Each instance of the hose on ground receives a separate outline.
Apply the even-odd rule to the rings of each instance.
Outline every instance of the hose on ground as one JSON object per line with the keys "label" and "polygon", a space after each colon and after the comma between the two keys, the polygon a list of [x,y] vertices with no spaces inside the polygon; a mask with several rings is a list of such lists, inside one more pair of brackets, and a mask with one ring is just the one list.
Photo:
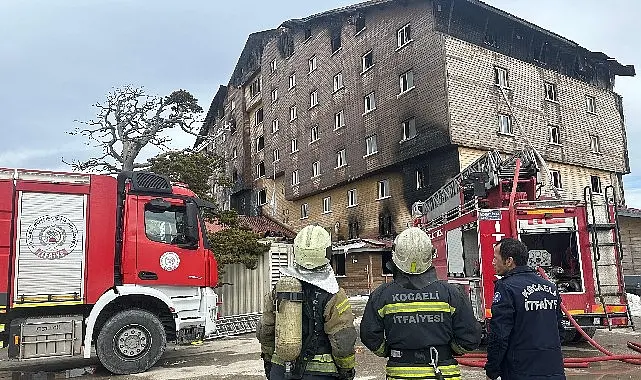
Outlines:
{"label": "hose on ground", "polygon": [[[568,318],[573,327],[595,348],[605,356],[581,358],[564,358],[564,368],[588,368],[590,363],[609,361],[620,361],[631,364],[641,365],[641,355],[618,355],[608,350],[599,344],[580,327],[563,303],[561,303],[561,309]],[[487,354],[483,353],[469,353],[457,358],[459,364],[470,367],[483,368],[486,362]],[[627,347],[637,352],[641,353],[641,343],[627,341]],[[543,270],[539,266],[538,271],[545,280],[550,280]]]}

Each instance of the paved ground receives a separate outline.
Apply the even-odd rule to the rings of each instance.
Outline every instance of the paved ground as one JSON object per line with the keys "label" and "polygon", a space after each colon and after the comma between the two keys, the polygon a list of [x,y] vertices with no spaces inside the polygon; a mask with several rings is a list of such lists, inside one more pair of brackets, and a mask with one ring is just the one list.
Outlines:
{"label": "paved ground", "polygon": [[[12,362],[5,359],[0,360],[0,379],[31,379],[35,380],[69,378],[133,380],[213,379],[245,379],[250,380],[264,379],[262,363],[259,358],[259,344],[252,334],[206,342],[203,346],[189,347],[171,347],[158,365],[144,374],[128,376],[111,376],[93,360],[63,360],[53,364],[23,363]],[[594,380],[601,379],[641,379],[641,367],[615,362],[608,362],[601,364],[593,364],[589,369],[567,369],[568,379]],[[384,379],[384,360],[375,356],[359,345],[357,355],[357,379],[362,380]],[[597,332],[597,340],[609,350],[621,353],[631,353],[625,346],[628,340],[641,342],[641,333],[628,331],[603,332]],[[597,352],[585,343],[579,346],[565,347],[565,357],[577,357],[596,356]],[[478,369],[463,367],[464,379],[485,380],[483,372]]]}

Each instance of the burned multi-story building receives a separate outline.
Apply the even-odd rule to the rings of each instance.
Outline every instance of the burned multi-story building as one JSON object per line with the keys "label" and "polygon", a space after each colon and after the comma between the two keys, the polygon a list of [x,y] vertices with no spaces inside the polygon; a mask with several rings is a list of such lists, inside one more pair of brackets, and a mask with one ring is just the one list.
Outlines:
{"label": "burned multi-story building", "polygon": [[211,105],[203,131],[214,138],[210,148],[227,158],[228,172],[235,184],[231,189],[220,189],[220,203],[246,214],[262,213],[296,230],[313,221],[331,230],[336,241],[359,237],[392,236],[411,222],[411,204],[428,196],[486,151],[495,149],[508,153],[531,143],[548,162],[553,183],[570,198],[581,198],[585,185],[600,193],[610,183],[622,193],[622,176],[630,171],[621,98],[613,90],[615,76],[634,76],[634,67],[622,65],[602,52],[592,52],[567,39],[477,0],[374,0],[301,19],[286,21],[276,29],[250,34],[228,85],[220,87]]}

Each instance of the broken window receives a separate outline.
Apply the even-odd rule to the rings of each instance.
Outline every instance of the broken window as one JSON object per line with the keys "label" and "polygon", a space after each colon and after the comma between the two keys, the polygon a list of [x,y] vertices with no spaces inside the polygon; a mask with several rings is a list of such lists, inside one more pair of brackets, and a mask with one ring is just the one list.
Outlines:
{"label": "broken window", "polygon": [[556,84],[546,82],[544,83],[545,91],[545,100],[557,102],[555,101],[558,101]]}
{"label": "broken window", "polygon": [[499,114],[498,117],[499,131],[500,133],[512,135],[513,133],[511,118],[511,116],[506,114]]}
{"label": "broken window", "polygon": [[498,48],[497,36],[497,32],[491,28],[489,27],[488,27],[485,33],[484,40],[485,45],[496,48]]}
{"label": "broken window", "polygon": [[602,191],[601,180],[599,176],[591,176],[591,189],[593,193],[597,193],[598,194],[602,193]]}
{"label": "broken window", "polygon": [[229,120],[229,127],[231,134],[234,134],[236,131],[236,120],[232,118],[232,119]]}
{"label": "broken window", "polygon": [[234,169],[232,173],[232,180],[234,183],[238,181],[238,173],[236,169]]}
{"label": "broken window", "polygon": [[368,156],[377,153],[377,137],[376,135],[372,135],[366,138],[366,156]]}
{"label": "broken window", "polygon": [[417,190],[421,189],[425,187],[425,179],[424,172],[421,170],[416,170],[416,188]]}
{"label": "broken window", "polygon": [[359,225],[358,221],[350,221],[348,225],[348,233],[349,239],[354,239],[358,238],[359,234]]}
{"label": "broken window", "polygon": [[265,176],[265,165],[263,161],[262,161],[256,166],[257,178],[260,178]]}
{"label": "broken window", "polygon": [[306,41],[312,37],[312,32],[311,28],[306,28],[304,31],[304,41]]}
{"label": "broken window", "polygon": [[348,206],[348,207],[352,207],[357,205],[358,204],[357,195],[357,191],[356,189],[352,189],[347,192]]}
{"label": "broken window", "polygon": [[411,38],[411,33],[410,24],[408,24],[403,27],[397,31],[397,46],[398,48],[402,47],[412,41]]}
{"label": "broken window", "polygon": [[357,34],[363,30],[364,30],[366,26],[365,19],[365,15],[363,14],[358,14],[356,18],[355,23],[356,34]]}
{"label": "broken window", "polygon": [[379,235],[382,236],[388,236],[392,235],[393,226],[392,225],[392,216],[390,215],[380,215],[379,218]]}
{"label": "broken window", "polygon": [[261,134],[256,140],[256,149],[258,153],[264,149],[264,138]]}
{"label": "broken window", "polygon": [[496,67],[494,68],[495,78],[495,84],[503,88],[507,88],[509,87],[508,82],[508,73],[507,69],[500,67]]}
{"label": "broken window", "polygon": [[261,78],[257,78],[254,82],[251,83],[250,88],[250,98],[253,98],[259,94],[260,94],[261,90]]}
{"label": "broken window", "polygon": [[550,138],[549,142],[553,144],[561,144],[560,131],[560,130],[559,126],[550,126]]}
{"label": "broken window", "polygon": [[334,53],[338,51],[342,46],[341,35],[340,30],[332,35],[331,41],[331,45],[332,53]]}
{"label": "broken window", "polygon": [[305,203],[301,205],[301,219],[305,219],[308,218],[309,214],[309,208],[308,203]]}
{"label": "broken window", "polygon": [[591,152],[596,153],[600,153],[600,144],[599,137],[594,135],[593,135],[591,136],[590,137],[590,142]]}
{"label": "broken window", "polygon": [[415,118],[414,118],[407,120],[402,123],[403,131],[403,140],[406,140],[411,139],[415,137],[417,133],[416,130],[415,122]]}
{"label": "broken window", "polygon": [[267,203],[267,196],[266,189],[261,189],[258,193],[258,206],[263,205]]}
{"label": "broken window", "polygon": [[332,257],[331,264],[333,269],[336,276],[346,276],[346,257],[344,253],[338,253],[340,254],[336,254],[332,255]]}
{"label": "broken window", "polygon": [[362,56],[362,72],[366,71],[374,65],[373,58],[373,53],[370,49],[370,51],[366,53]]}
{"label": "broken window", "polygon": [[561,175],[559,171],[557,170],[550,170],[551,175],[552,179],[553,186],[558,189],[562,189]]}
{"label": "broken window", "polygon": [[409,70],[401,75],[399,79],[400,79],[400,92],[401,94],[410,90],[414,88],[413,74],[413,70]]}

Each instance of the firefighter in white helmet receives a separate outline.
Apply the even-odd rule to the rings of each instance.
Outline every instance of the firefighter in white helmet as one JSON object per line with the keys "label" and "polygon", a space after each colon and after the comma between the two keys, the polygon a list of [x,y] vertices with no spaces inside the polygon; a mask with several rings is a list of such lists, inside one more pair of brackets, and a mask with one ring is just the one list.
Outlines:
{"label": "firefighter in white helmet", "polygon": [[279,268],[282,276],[271,292],[266,295],[263,313],[257,327],[257,336],[260,341],[266,376],[269,380],[292,379],[320,380],[325,379],[353,380],[355,374],[355,343],[357,335],[354,325],[354,316],[348,299],[344,290],[339,287],[329,260],[331,253],[331,239],[329,233],[320,226],[310,225],[302,229],[297,235],[294,241],[294,266]]}
{"label": "firefighter in white helmet", "polygon": [[459,289],[445,281],[439,281],[432,263],[435,250],[428,235],[421,228],[413,227],[404,231],[396,237],[392,250],[392,259],[387,265],[394,274],[394,281],[380,286],[371,294],[365,309],[360,328],[360,335],[362,343],[377,355],[388,358],[386,369],[387,379],[461,379],[461,374],[455,356],[477,348],[481,339],[481,328],[474,316],[470,301]]}

